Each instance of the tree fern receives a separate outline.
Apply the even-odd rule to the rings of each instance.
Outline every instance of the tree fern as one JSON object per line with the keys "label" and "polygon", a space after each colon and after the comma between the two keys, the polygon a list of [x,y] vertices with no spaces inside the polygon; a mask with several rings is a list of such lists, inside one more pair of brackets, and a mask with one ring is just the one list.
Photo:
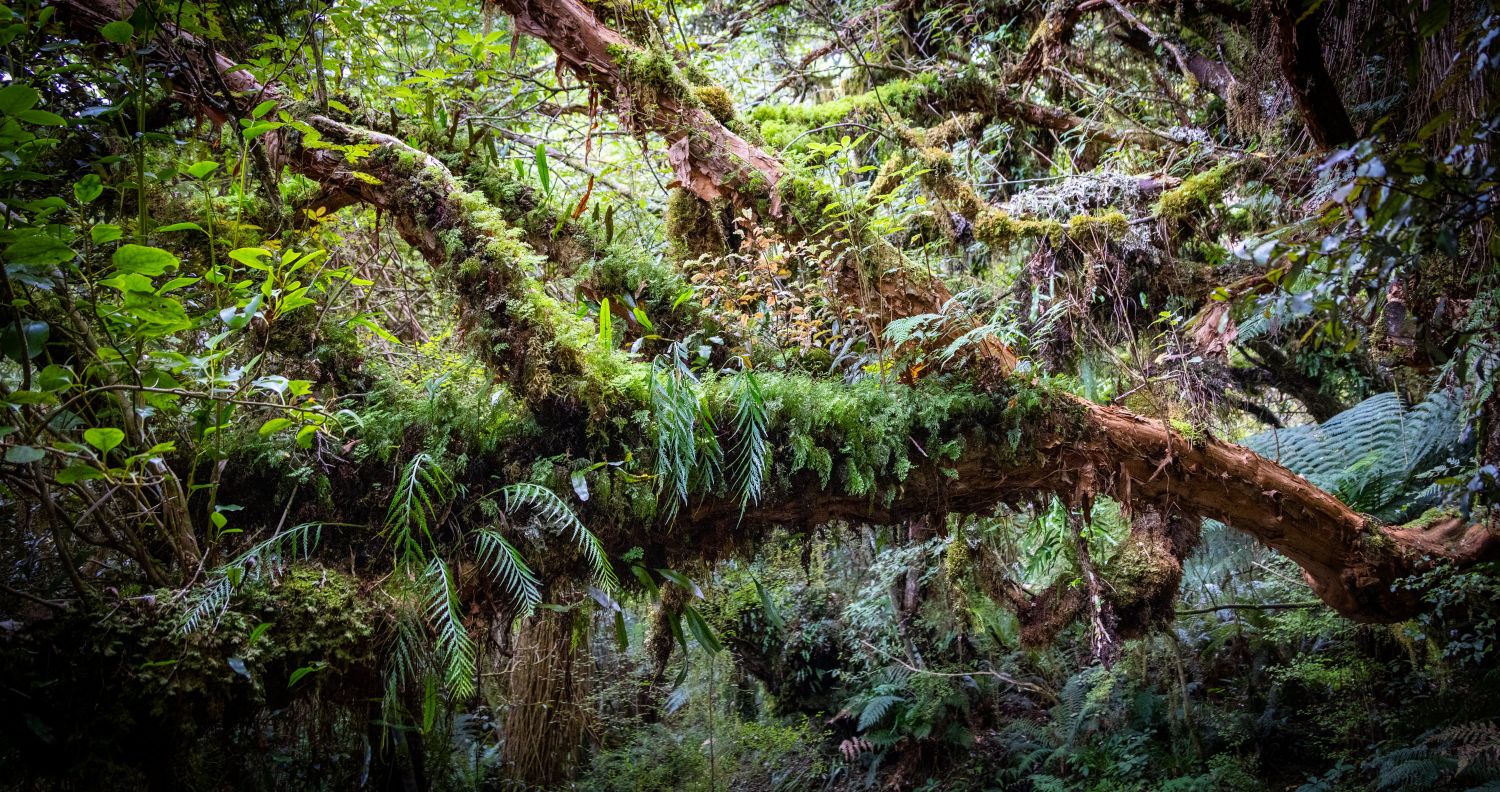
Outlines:
{"label": "tree fern", "polygon": [[504,506],[507,512],[528,508],[532,508],[539,519],[556,530],[568,532],[572,540],[591,565],[596,585],[606,590],[614,590],[618,585],[618,580],[599,539],[587,529],[565,502],[549,489],[536,484],[523,482],[507,486],[501,490]]}
{"label": "tree fern", "polygon": [[424,577],[428,587],[426,612],[427,618],[437,636],[436,643],[445,665],[444,680],[449,691],[458,698],[465,698],[473,693],[476,664],[476,647],[461,619],[457,593],[450,570],[440,557],[434,555],[427,568]]}
{"label": "tree fern", "polygon": [[482,530],[477,533],[478,560],[493,581],[501,585],[516,604],[521,616],[530,616],[541,599],[541,593],[538,579],[524,561],[518,550],[496,531]]}
{"label": "tree fern", "polygon": [[394,545],[400,557],[407,562],[417,562],[425,559],[430,548],[435,546],[435,532],[442,517],[443,511],[453,494],[454,485],[452,480],[439,462],[430,454],[423,452],[415,455],[404,467],[387,511],[384,529],[386,538]]}
{"label": "tree fern", "polygon": [[1462,400],[1452,391],[1438,391],[1409,410],[1394,392],[1374,396],[1320,424],[1268,431],[1244,439],[1241,444],[1278,462],[1339,497],[1353,507],[1388,520],[1404,520],[1437,503],[1441,492],[1431,487],[1434,481],[1450,472],[1460,452],[1464,414]]}

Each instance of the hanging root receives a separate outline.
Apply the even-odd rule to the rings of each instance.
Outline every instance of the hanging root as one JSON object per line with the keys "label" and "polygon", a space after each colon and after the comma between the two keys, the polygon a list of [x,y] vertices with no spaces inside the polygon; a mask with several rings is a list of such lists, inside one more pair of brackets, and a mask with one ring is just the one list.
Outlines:
{"label": "hanging root", "polygon": [[991,595],[1011,605],[1020,621],[1022,644],[1035,647],[1050,644],[1063,629],[1087,612],[1091,621],[1091,650],[1095,659],[1108,663],[1116,656],[1121,640],[1138,637],[1174,619],[1174,603],[1183,573],[1183,560],[1199,545],[1199,521],[1177,514],[1153,509],[1136,514],[1129,535],[1105,565],[1096,569],[1079,534],[1075,531],[1083,582],[1082,587],[1061,580],[1037,594],[1028,593],[1019,584],[987,574],[979,576]]}
{"label": "hanging root", "polygon": [[586,725],[587,711],[584,704],[588,686],[588,640],[575,640],[575,631],[587,629],[587,619],[579,610],[556,611],[542,608],[536,615],[523,621],[517,639],[516,655],[509,676],[511,704],[504,726],[505,773],[508,779],[525,787],[551,788],[565,781],[579,762]]}

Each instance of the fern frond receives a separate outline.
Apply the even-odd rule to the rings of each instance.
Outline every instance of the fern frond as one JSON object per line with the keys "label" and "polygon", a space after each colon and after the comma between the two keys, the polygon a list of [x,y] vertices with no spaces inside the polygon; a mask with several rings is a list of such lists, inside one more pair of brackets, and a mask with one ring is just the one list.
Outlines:
{"label": "fern frond", "polygon": [[188,595],[189,606],[181,619],[181,630],[185,633],[194,632],[211,622],[215,625],[227,608],[235,590],[248,578],[280,574],[292,559],[309,557],[321,539],[322,523],[315,522],[296,525],[253,545],[241,554],[217,569],[209,578],[209,582]]}
{"label": "fern frond", "polygon": [[1337,415],[1322,424],[1267,431],[1242,440],[1241,444],[1288,467],[1314,484],[1334,494],[1350,506],[1388,520],[1401,521],[1439,502],[1441,492],[1431,489],[1433,482],[1449,473],[1459,458],[1464,417],[1462,401],[1453,391],[1438,391],[1408,410],[1395,392],[1377,395]]}
{"label": "fern frond", "polygon": [[769,425],[769,414],[764,391],[753,371],[747,367],[737,376],[733,390],[733,396],[736,408],[733,421],[735,440],[733,447],[734,463],[732,486],[739,493],[741,501],[741,515],[750,503],[758,503],[761,497],[769,451],[768,431]]}
{"label": "fern frond", "polygon": [[865,703],[858,722],[857,731],[864,732],[882,720],[893,705],[904,700],[901,696],[889,695],[874,696]]}
{"label": "fern frond", "polygon": [[[681,503],[686,503],[695,482],[705,488],[712,488],[723,460],[712,419],[701,396],[698,380],[688,365],[685,350],[679,342],[653,362],[650,383],[651,409],[657,424],[657,451],[655,466],[659,496],[670,492],[674,497],[668,498],[668,520]],[[700,421],[705,431],[699,432]]]}
{"label": "fern frond", "polygon": [[386,539],[395,545],[400,556],[407,562],[417,562],[425,558],[428,549],[436,544],[434,533],[446,503],[452,498],[454,486],[453,482],[438,460],[424,451],[412,457],[403,469],[387,511],[384,528]]}
{"label": "fern frond", "polygon": [[530,507],[543,522],[560,531],[567,531],[573,541],[591,565],[596,585],[607,591],[618,588],[618,579],[601,542],[596,535],[587,529],[568,505],[550,489],[531,483],[523,482],[506,486],[501,491],[506,512]]}
{"label": "fern frond", "polygon": [[516,604],[520,616],[530,616],[541,599],[540,582],[525,562],[518,550],[496,531],[486,529],[478,532],[476,540],[478,548],[478,559],[492,580],[501,585]]}
{"label": "fern frond", "polygon": [[473,693],[476,664],[476,647],[460,617],[458,597],[450,570],[440,557],[434,556],[428,566],[424,576],[428,584],[426,616],[437,637],[437,647],[446,665],[445,680],[448,690],[457,698],[466,698]]}

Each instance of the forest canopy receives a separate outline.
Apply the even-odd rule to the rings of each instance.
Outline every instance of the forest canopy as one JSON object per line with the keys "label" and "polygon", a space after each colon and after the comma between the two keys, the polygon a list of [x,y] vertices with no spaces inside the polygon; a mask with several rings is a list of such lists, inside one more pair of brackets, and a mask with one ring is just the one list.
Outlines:
{"label": "forest canopy", "polygon": [[760,0],[752,5],[666,0],[11,0],[0,14],[0,308],[0,786],[19,789],[1409,789],[1489,789],[1500,783],[1500,520],[1500,240],[1494,230],[1500,10],[1476,0]]}

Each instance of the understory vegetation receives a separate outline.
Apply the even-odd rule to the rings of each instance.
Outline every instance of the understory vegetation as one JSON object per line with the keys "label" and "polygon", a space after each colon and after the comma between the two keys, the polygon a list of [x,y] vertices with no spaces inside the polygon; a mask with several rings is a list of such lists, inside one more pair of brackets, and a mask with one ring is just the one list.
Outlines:
{"label": "understory vegetation", "polygon": [[9,0],[0,24],[0,789],[749,790],[1500,790],[1500,236],[1495,235],[1500,11],[1490,0],[691,0]]}

